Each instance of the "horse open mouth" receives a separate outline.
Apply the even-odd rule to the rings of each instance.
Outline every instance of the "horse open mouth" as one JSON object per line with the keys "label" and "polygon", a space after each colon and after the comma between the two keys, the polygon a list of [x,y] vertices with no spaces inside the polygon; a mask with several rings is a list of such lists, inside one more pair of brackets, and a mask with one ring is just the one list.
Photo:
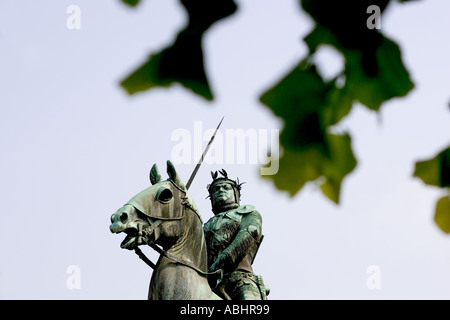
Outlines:
{"label": "horse open mouth", "polygon": [[132,250],[133,248],[137,246],[137,241],[139,236],[138,231],[137,229],[133,228],[130,228],[126,229],[122,232],[125,232],[127,235],[120,245],[121,248],[126,249]]}

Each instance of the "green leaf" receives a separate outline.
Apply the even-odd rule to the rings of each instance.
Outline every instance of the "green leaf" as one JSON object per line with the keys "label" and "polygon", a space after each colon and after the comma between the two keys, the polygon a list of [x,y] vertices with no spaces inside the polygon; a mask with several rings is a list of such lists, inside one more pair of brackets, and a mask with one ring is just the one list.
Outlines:
{"label": "green leaf", "polygon": [[272,179],[277,189],[287,191],[292,197],[309,181],[313,181],[319,178],[321,173],[322,160],[324,158],[320,151],[316,149],[304,150],[299,150],[288,148],[283,148],[283,152],[279,162],[279,171],[274,175],[264,177]]}
{"label": "green leaf", "polygon": [[303,9],[315,21],[316,25],[330,32],[335,42],[335,46],[360,52],[364,52],[368,55],[376,50],[380,43],[381,35],[377,29],[371,29],[367,28],[367,20],[370,15],[366,12],[368,7],[375,4],[379,7],[381,12],[383,12],[390,0],[369,0],[347,1],[319,0],[301,0],[300,2]]}
{"label": "green leaf", "polygon": [[448,148],[442,151],[436,156],[429,160],[422,161],[416,162],[414,175],[422,180],[426,184],[435,186],[440,187],[450,187],[450,145]]}
{"label": "green leaf", "polygon": [[267,106],[278,116],[284,119],[285,125],[280,137],[280,141],[283,146],[288,147],[300,148],[303,146],[311,147],[311,145],[321,148],[325,145],[324,137],[326,132],[322,122],[320,111],[326,101],[326,97],[327,93],[331,87],[329,84],[325,84],[318,74],[314,66],[308,65],[303,61],[297,66],[277,84],[271,89],[266,92],[260,97],[260,101]]}
{"label": "green leaf", "polygon": [[399,47],[392,41],[384,36],[376,29],[368,29],[366,22],[370,15],[366,11],[369,6],[375,4],[383,12],[390,0],[362,0],[350,2],[323,0],[301,0],[301,7],[316,21],[316,27],[304,39],[310,51],[310,55],[314,54],[320,45],[325,44],[333,46],[342,53],[345,59],[345,68],[344,72],[346,80],[347,92],[350,98],[357,100],[370,109],[377,110],[381,107],[382,103],[392,98],[405,96],[414,86],[410,79],[407,71],[403,64]]}
{"label": "green leaf", "polygon": [[122,0],[122,2],[130,6],[134,6],[133,7],[138,5],[140,1],[141,0]]}
{"label": "green leaf", "polygon": [[353,170],[356,165],[356,160],[351,149],[351,138],[347,135],[327,135],[328,144],[330,147],[329,154],[320,149],[314,148],[307,149],[303,148],[284,148],[283,153],[280,159],[278,172],[274,175],[265,177],[272,179],[276,187],[280,190],[285,190],[293,197],[307,182],[316,181],[321,184],[321,190],[329,199],[339,204],[341,184],[345,176]]}
{"label": "green leaf", "polygon": [[209,100],[213,99],[212,93],[209,86],[203,65],[203,54],[201,46],[201,35],[195,34],[190,34],[185,31],[179,34],[175,43],[170,47],[158,53],[151,56],[148,61],[120,83],[130,95],[156,87],[167,87],[176,82]]}
{"label": "green leaf", "polygon": [[233,0],[221,0],[212,2],[208,0],[181,0],[181,2],[186,9],[189,17],[188,25],[178,34],[174,43],[170,46],[155,54],[152,54],[146,62],[121,82],[121,86],[130,94],[134,94],[143,91],[151,89],[155,87],[167,87],[175,83],[179,83],[190,90],[208,100],[213,100],[213,95],[208,82],[204,67],[203,58],[202,38],[204,33],[213,23],[234,13],[237,7]]}
{"label": "green leaf", "polygon": [[439,228],[446,233],[450,233],[450,199],[447,195],[439,199],[436,205],[435,216],[435,221]]}
{"label": "green leaf", "polygon": [[[334,202],[339,202],[342,179],[357,165],[351,148],[351,140],[348,135],[336,136],[329,134],[330,127],[336,124],[350,112],[354,102],[358,101],[373,110],[378,110],[384,101],[405,95],[414,87],[403,64],[399,47],[392,41],[382,35],[378,30],[367,28],[366,21],[368,17],[366,10],[374,1],[362,0],[357,2],[341,2],[321,0],[302,0],[302,7],[316,21],[316,27],[304,38],[309,50],[309,55],[277,84],[262,95],[260,101],[271,109],[275,114],[284,120],[284,127],[280,137],[283,153],[279,163],[279,170],[277,174],[268,178],[272,178],[278,189],[286,190],[293,196],[309,181],[320,181],[323,193]],[[317,51],[318,47],[324,44],[333,46],[343,54],[345,61],[343,72],[330,82],[325,82],[316,71],[315,66],[308,63]],[[384,0],[375,2],[383,11],[389,1]],[[346,84],[337,86],[337,80],[344,80]]]}
{"label": "green leaf", "polygon": [[400,50],[397,44],[384,37],[381,44],[374,53],[375,59],[373,63],[377,66],[376,71],[372,76],[368,76],[364,65],[364,53],[347,50],[343,53],[346,59],[345,71],[346,77],[346,85],[351,93],[355,98],[370,109],[375,110],[379,109],[382,103],[393,98],[405,96],[414,86],[410,79],[409,74],[402,62]]}
{"label": "green leaf", "polygon": [[[352,107],[353,103],[355,99],[349,91],[348,86],[342,88],[338,88],[334,85],[327,93],[326,99],[326,103],[322,111],[323,115],[323,120],[327,127],[336,124],[349,113]],[[334,82],[338,81],[336,79]]]}
{"label": "green leaf", "polygon": [[317,180],[322,181],[321,188],[324,194],[334,202],[339,203],[341,181],[357,165],[351,149],[351,138],[347,135],[340,136],[327,133],[329,126],[336,123],[349,112],[352,102],[345,89],[339,89],[334,85],[334,81],[324,82],[318,74],[314,65],[308,65],[305,59],[277,84],[261,96],[260,100],[276,114],[284,119],[284,127],[280,136],[280,141],[283,147],[283,153],[279,163],[279,171],[274,176],[267,176],[272,179],[278,189],[288,191],[292,197],[308,182]]}
{"label": "green leaf", "polygon": [[[444,188],[450,187],[450,146],[431,159],[423,161],[416,162],[414,176],[419,178],[426,184]],[[446,233],[450,233],[450,198],[446,196],[440,199],[439,199],[436,205],[435,216],[435,221],[439,228]]]}
{"label": "green leaf", "polygon": [[323,193],[329,198],[336,203],[339,203],[340,195],[340,190],[341,184],[345,176],[355,169],[357,163],[351,148],[351,139],[349,135],[328,135],[331,157],[324,163],[323,174],[326,180],[321,186]]}
{"label": "green leaf", "polygon": [[319,46],[325,44],[333,46],[342,53],[345,59],[345,65],[343,74],[345,75],[345,90],[348,100],[357,100],[372,110],[377,110],[381,107],[382,103],[392,98],[405,96],[409,91],[413,89],[414,85],[410,79],[409,74],[403,64],[399,47],[394,42],[378,33],[379,37],[375,37],[373,41],[378,45],[369,46],[365,46],[357,50],[349,48],[339,40],[332,31],[321,26],[317,26],[314,30],[304,38],[305,42],[308,46],[311,56],[315,53]]}

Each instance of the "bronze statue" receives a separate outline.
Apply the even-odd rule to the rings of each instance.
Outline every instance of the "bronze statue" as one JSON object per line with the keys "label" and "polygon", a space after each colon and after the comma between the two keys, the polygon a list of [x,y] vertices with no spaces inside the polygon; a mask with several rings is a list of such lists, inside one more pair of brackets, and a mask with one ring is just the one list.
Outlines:
{"label": "bronze statue", "polygon": [[[206,299],[266,299],[266,290],[261,277],[253,274],[251,265],[262,239],[261,228],[261,215],[251,206],[238,206],[241,184],[227,178],[225,170],[221,171],[226,177],[217,178],[217,173],[209,188],[215,214],[204,227],[196,205],[181,180],[171,162],[167,160],[167,171],[169,178],[163,181],[155,163],[150,172],[150,179],[152,186],[140,192],[112,215],[110,229],[114,234],[123,232],[127,234],[120,246],[124,249],[134,250],[150,267],[154,268],[149,288],[148,299],[184,300],[191,299],[199,300]],[[155,266],[139,249],[139,245],[148,245],[158,252],[160,256]],[[206,231],[208,244],[205,239],[204,229]]]}
{"label": "bronze statue", "polygon": [[137,250],[137,245],[148,244],[161,254],[153,272],[149,288],[148,299],[182,300],[193,299],[197,300],[208,299],[220,299],[211,289],[206,278],[207,272],[207,249],[202,228],[203,224],[195,204],[184,185],[181,181],[172,163],[167,160],[167,172],[170,179],[162,181],[156,165],[151,168],[150,177],[152,186],[139,193],[111,216],[110,230],[114,233],[125,232],[127,235],[121,245],[123,249]]}
{"label": "bronze statue", "polygon": [[225,299],[234,300],[265,300],[269,291],[268,287],[264,285],[262,277],[253,273],[252,264],[262,240],[262,219],[260,213],[251,205],[240,206],[240,193],[242,184],[229,178],[227,172],[223,169],[219,173],[223,176],[218,178],[218,172],[211,172],[213,180],[207,187],[211,201],[213,211],[215,215],[204,225],[205,236],[208,249],[208,264],[210,272],[223,271],[222,278],[210,276],[209,281],[214,291]]}

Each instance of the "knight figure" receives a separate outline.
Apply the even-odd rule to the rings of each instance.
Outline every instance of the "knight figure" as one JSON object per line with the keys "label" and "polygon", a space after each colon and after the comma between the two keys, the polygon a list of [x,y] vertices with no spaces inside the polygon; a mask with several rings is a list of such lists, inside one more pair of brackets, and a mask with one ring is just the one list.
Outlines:
{"label": "knight figure", "polygon": [[269,289],[264,285],[262,277],[253,273],[252,265],[263,237],[262,232],[262,219],[260,213],[251,205],[240,205],[240,192],[242,184],[229,178],[226,171],[222,169],[219,173],[223,176],[218,176],[218,172],[211,172],[213,180],[207,187],[214,215],[204,225],[204,230],[208,251],[208,265],[210,273],[221,269],[222,276],[209,278],[210,287],[219,295],[226,299],[237,300],[266,300]]}

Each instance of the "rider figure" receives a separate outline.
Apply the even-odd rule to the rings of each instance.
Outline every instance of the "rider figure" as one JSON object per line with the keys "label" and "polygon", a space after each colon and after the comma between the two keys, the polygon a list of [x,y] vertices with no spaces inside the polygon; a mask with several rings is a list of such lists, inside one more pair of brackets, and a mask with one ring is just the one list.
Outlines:
{"label": "rider figure", "polygon": [[216,293],[227,299],[236,300],[265,300],[269,289],[264,285],[262,277],[253,273],[252,264],[262,239],[262,219],[258,211],[251,205],[239,206],[241,183],[229,179],[226,171],[222,169],[221,173],[222,177],[218,177],[218,172],[211,172],[213,180],[207,187],[212,205],[212,210],[215,215],[206,222],[204,226],[205,236],[208,249],[208,261],[209,271],[213,272],[222,269],[223,277],[219,279],[209,278],[210,284]]}

